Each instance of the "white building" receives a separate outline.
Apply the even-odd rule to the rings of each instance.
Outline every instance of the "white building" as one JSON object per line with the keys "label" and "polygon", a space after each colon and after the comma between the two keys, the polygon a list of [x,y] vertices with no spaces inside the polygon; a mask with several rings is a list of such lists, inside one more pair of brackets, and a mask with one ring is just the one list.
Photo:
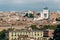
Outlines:
{"label": "white building", "polygon": [[49,19],[50,15],[49,10],[46,6],[46,9],[45,7],[41,13],[40,11],[40,17],[36,18],[34,18],[34,21],[37,20]]}
{"label": "white building", "polygon": [[34,21],[37,20],[35,21],[39,20],[43,20],[44,17],[42,12],[37,12],[40,13],[40,17],[36,18],[34,18]]}
{"label": "white building", "polygon": [[43,9],[43,15],[44,19],[48,19],[50,14],[49,13],[49,9],[47,7]]}

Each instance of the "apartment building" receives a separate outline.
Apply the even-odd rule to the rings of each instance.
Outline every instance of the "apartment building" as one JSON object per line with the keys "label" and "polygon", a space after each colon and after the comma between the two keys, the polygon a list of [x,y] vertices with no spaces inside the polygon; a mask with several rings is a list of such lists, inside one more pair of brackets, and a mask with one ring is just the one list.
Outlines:
{"label": "apartment building", "polygon": [[44,29],[43,35],[43,39],[48,40],[51,38],[53,38],[53,36],[54,30],[52,29],[46,29],[45,31]]}
{"label": "apartment building", "polygon": [[43,38],[43,31],[36,31],[24,30],[17,30],[13,31],[9,31],[9,35],[8,33],[9,37],[9,40],[19,40],[17,39],[21,36],[22,37],[21,35],[24,35],[25,37],[25,35],[29,37],[27,38],[35,38],[36,40],[41,38],[42,36]]}

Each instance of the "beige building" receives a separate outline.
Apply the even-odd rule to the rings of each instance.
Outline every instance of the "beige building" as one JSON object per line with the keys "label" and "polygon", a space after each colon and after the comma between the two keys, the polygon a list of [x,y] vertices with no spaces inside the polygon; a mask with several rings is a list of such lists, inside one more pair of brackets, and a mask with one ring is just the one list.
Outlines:
{"label": "beige building", "polygon": [[19,40],[19,37],[22,35],[27,35],[29,39],[30,38],[35,38],[36,40],[41,38],[42,36],[43,38],[43,31],[35,31],[23,30],[16,30],[14,31],[9,31],[9,40]]}

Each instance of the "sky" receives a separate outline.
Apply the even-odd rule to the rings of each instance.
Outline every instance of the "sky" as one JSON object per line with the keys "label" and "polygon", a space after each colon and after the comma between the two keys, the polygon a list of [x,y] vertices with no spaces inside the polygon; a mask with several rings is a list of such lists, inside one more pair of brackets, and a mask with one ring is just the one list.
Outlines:
{"label": "sky", "polygon": [[0,0],[0,11],[24,11],[29,9],[30,10],[34,10],[39,11],[43,10],[44,7],[48,7],[51,11],[55,11],[60,10],[60,0]]}

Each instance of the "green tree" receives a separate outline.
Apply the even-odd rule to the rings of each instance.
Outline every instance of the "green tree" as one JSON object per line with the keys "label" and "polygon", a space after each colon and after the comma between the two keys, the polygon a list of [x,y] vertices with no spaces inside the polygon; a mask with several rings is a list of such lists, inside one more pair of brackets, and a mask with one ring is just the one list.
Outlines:
{"label": "green tree", "polygon": [[55,19],[57,20],[55,21],[60,21],[60,17],[59,17]]}
{"label": "green tree", "polygon": [[5,33],[8,31],[4,30],[0,32],[0,40],[5,39],[6,35]]}
{"label": "green tree", "polygon": [[57,26],[58,25],[43,25],[43,29],[55,29]]}
{"label": "green tree", "polygon": [[60,24],[58,24],[55,30],[53,36],[54,34],[53,39],[56,40],[60,40]]}
{"label": "green tree", "polygon": [[41,30],[35,26],[37,25],[31,25],[30,28],[31,26],[32,30]]}
{"label": "green tree", "polygon": [[34,16],[31,12],[28,17],[30,18],[34,18]]}
{"label": "green tree", "polygon": [[49,40],[54,40],[51,38],[49,38]]}

